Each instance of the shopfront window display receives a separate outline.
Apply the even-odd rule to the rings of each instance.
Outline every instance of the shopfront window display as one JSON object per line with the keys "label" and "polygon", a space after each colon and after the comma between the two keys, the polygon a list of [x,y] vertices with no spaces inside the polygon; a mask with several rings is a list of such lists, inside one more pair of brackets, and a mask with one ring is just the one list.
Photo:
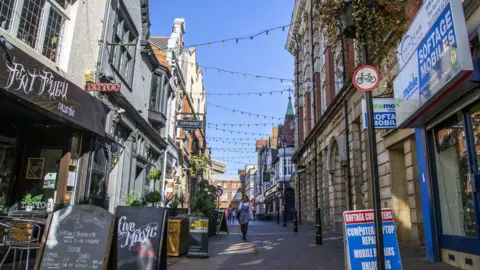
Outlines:
{"label": "shopfront window display", "polygon": [[[471,175],[469,171],[468,146],[464,120],[460,112],[432,130],[434,139],[434,150],[436,170],[436,174],[439,197],[438,195],[440,209],[442,233],[447,235],[466,236],[477,236],[475,216],[474,192],[471,186],[470,181]],[[478,125],[473,124],[476,148],[478,149],[480,130],[480,121]],[[472,114],[472,119],[475,119],[475,114]]]}

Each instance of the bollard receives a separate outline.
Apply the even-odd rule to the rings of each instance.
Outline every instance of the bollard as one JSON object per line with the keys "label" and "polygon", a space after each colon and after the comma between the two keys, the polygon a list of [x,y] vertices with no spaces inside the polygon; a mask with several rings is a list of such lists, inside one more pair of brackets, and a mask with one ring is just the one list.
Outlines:
{"label": "bollard", "polygon": [[296,209],[292,212],[294,213],[293,217],[294,233],[298,233],[298,224],[297,215],[297,211]]}
{"label": "bollard", "polygon": [[277,222],[277,226],[280,222],[280,220],[279,211],[277,211],[276,214]]}
{"label": "bollard", "polygon": [[320,210],[318,207],[316,210],[316,225],[315,223],[316,231],[316,245],[321,245],[323,244],[322,233],[321,216]]}

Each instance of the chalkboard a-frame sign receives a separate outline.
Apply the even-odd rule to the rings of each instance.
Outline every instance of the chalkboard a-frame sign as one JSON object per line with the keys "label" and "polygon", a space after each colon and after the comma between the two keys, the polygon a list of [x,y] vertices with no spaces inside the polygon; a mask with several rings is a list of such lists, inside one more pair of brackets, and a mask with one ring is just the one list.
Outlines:
{"label": "chalkboard a-frame sign", "polygon": [[116,210],[117,222],[117,269],[122,270],[133,270],[140,269],[145,270],[166,269],[166,212],[164,208],[118,206]]}
{"label": "chalkboard a-frame sign", "polygon": [[35,270],[62,269],[67,269],[71,270],[80,269],[107,269],[108,264],[115,221],[114,215],[99,207],[91,205],[74,205],[57,211],[50,215],[42,239],[42,244],[38,254],[35,266]]}

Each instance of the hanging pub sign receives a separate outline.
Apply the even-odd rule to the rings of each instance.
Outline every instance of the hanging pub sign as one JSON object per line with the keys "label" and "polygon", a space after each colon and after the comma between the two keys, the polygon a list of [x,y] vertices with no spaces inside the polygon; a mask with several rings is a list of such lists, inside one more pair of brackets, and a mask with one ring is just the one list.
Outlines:
{"label": "hanging pub sign", "polygon": [[[396,121],[395,104],[393,98],[373,98],[373,107],[374,113],[375,129],[392,129],[396,128]],[[368,129],[368,115],[366,101],[365,99],[362,99],[362,109],[363,125],[364,129]]]}
{"label": "hanging pub sign", "polygon": [[118,206],[116,210],[116,215],[118,219],[117,224],[117,269],[121,270],[140,269],[152,270],[155,269],[164,269],[160,266],[166,265],[166,239],[165,241],[166,212],[164,208]]}
{"label": "hanging pub sign", "polygon": [[53,118],[59,117],[96,133],[102,136],[105,134],[105,125],[107,110],[103,103],[55,71],[49,68],[20,49],[15,46],[12,42],[8,42],[5,37],[0,35],[0,48],[4,46],[9,50],[5,51],[0,49],[0,94],[3,94],[7,96],[19,98],[29,105],[33,104],[41,108],[46,112],[50,112],[49,116]]}
{"label": "hanging pub sign", "polygon": [[423,5],[409,30],[397,49],[400,53],[399,58],[401,70],[393,82],[396,109],[397,127],[403,128],[408,127],[421,127],[432,117],[446,107],[450,101],[454,100],[469,89],[457,83],[464,81],[471,73],[473,66],[463,8],[461,0],[426,1]]}
{"label": "hanging pub sign", "polygon": [[202,128],[202,120],[192,119],[180,119],[178,120],[177,121],[177,127],[180,128],[188,130],[194,130]]}
{"label": "hanging pub sign", "polygon": [[[344,211],[343,215],[345,227],[344,229],[346,261],[348,266],[347,269],[354,270],[377,269],[376,246],[376,239],[374,221],[374,213],[372,208],[367,210]],[[401,270],[402,266],[400,254],[394,223],[392,209],[382,209],[382,221],[385,262],[385,269]]]}
{"label": "hanging pub sign", "polygon": [[121,84],[119,83],[87,83],[86,85],[87,91],[109,92],[119,92],[121,89]]}

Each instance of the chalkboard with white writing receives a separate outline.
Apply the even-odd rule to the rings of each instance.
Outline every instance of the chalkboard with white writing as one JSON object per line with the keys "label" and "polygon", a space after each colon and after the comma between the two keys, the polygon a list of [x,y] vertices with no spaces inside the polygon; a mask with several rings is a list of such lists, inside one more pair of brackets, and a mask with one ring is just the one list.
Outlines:
{"label": "chalkboard with white writing", "polygon": [[37,259],[36,268],[41,270],[56,269],[107,269],[115,220],[115,216],[104,209],[91,205],[76,205],[64,208],[53,213],[49,219],[51,223],[47,224],[45,242],[38,255],[40,260]]}
{"label": "chalkboard with white writing", "polygon": [[166,215],[165,208],[118,206],[116,210],[117,222],[117,269],[122,270],[132,270],[141,269],[145,270],[162,269],[162,265],[166,266],[166,253],[161,251],[166,251],[166,243],[164,238]]}

